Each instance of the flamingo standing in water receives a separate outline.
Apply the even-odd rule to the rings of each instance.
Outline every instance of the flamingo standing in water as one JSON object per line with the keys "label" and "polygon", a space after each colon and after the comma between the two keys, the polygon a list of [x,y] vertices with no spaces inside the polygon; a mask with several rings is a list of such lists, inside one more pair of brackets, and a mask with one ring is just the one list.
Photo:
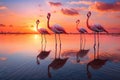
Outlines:
{"label": "flamingo standing in water", "polygon": [[87,30],[83,28],[78,28],[78,26],[80,22],[79,18],[76,22],[76,28],[79,32],[80,33],[82,34],[87,33]]}
{"label": "flamingo standing in water", "polygon": [[82,34],[88,33],[86,29],[82,28],[83,27],[79,28],[78,26],[80,22],[79,18],[76,22],[76,28],[80,34],[81,38],[80,40],[81,44],[81,48],[82,47],[83,39],[84,37],[84,44],[83,49],[85,46],[85,41],[86,43],[85,35],[83,38]]}
{"label": "flamingo standing in water", "polygon": [[[98,42],[99,40],[99,34],[100,32],[104,32],[108,33],[108,31],[103,28],[100,24],[89,25],[89,19],[91,15],[91,14],[90,10],[87,14],[87,21],[86,22],[88,29],[92,30],[94,33],[94,48],[96,45],[96,32],[98,36]],[[99,43],[98,44],[99,46]]]}
{"label": "flamingo standing in water", "polygon": [[52,31],[55,33],[55,41],[57,46],[57,43],[56,34],[58,34],[60,43],[61,46],[61,44],[60,34],[67,34],[67,33],[64,29],[64,28],[57,24],[56,24],[51,27],[50,27],[49,23],[51,15],[49,12],[47,15],[48,22],[47,20],[47,27]]}
{"label": "flamingo standing in water", "polygon": [[44,28],[42,28],[38,29],[38,26],[40,22],[38,19],[36,22],[36,27],[37,31],[41,34],[41,39],[42,37],[41,44],[43,41],[43,36],[44,34],[45,43],[48,42],[46,40],[46,36],[45,35],[47,34],[51,34]]}

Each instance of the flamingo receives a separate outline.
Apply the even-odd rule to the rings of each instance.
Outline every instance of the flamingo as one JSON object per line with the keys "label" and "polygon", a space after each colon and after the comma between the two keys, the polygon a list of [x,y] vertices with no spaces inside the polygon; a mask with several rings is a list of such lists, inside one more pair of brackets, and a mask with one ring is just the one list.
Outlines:
{"label": "flamingo", "polygon": [[51,34],[44,28],[42,28],[38,29],[38,26],[40,22],[38,19],[36,22],[36,27],[37,31],[41,34],[41,39],[42,37],[41,44],[43,41],[43,36],[44,34],[45,43],[48,42],[46,40],[46,36],[45,35],[47,34]]}
{"label": "flamingo", "polygon": [[82,47],[85,47],[85,44],[86,40],[85,35],[83,38],[82,34],[88,33],[86,29],[82,28],[83,27],[79,28],[78,26],[80,22],[79,18],[76,22],[76,28],[80,34],[81,38],[80,40],[81,44],[80,46],[82,46],[83,40],[84,37],[84,46]]}
{"label": "flamingo", "polygon": [[[100,32],[104,32],[108,33],[108,31],[103,28],[105,27],[103,27],[99,24],[89,25],[89,19],[91,15],[91,14],[90,10],[87,14],[87,19],[86,23],[88,28],[89,29],[94,32],[94,48],[96,46],[95,42],[96,44],[96,32],[98,36],[98,41],[99,39],[99,34]],[[99,46],[99,43],[98,44]]]}
{"label": "flamingo", "polygon": [[80,22],[79,18],[76,22],[76,28],[78,31],[78,32],[82,34],[87,33],[87,30],[83,28],[78,28],[78,26]]}
{"label": "flamingo", "polygon": [[64,28],[57,24],[54,24],[51,28],[49,24],[49,23],[51,15],[49,12],[47,15],[48,22],[47,20],[47,25],[48,29],[49,29],[53,32],[55,33],[55,41],[57,46],[57,43],[56,34],[58,34],[60,43],[61,46],[61,44],[60,34],[67,34],[67,33],[64,29]]}

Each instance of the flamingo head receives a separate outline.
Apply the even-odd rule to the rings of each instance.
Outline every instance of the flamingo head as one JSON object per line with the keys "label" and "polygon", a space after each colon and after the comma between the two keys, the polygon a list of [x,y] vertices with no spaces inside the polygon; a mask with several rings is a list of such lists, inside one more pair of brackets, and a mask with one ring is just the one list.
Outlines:
{"label": "flamingo head", "polygon": [[87,17],[90,17],[91,16],[91,12],[90,10],[87,14]]}
{"label": "flamingo head", "polygon": [[76,22],[78,25],[80,22],[79,18]]}
{"label": "flamingo head", "polygon": [[36,24],[39,24],[41,22],[38,20],[37,19]]}
{"label": "flamingo head", "polygon": [[50,19],[51,14],[49,12],[47,15],[48,20],[49,19]]}

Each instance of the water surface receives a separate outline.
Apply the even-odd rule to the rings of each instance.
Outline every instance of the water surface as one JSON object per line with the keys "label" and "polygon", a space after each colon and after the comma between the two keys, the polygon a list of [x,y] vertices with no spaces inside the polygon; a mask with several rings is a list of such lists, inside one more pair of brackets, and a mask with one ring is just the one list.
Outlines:
{"label": "water surface", "polygon": [[[119,73],[120,75],[120,45],[119,40],[120,42],[120,36],[106,35],[100,35],[99,46],[97,42],[95,47],[93,47],[94,45],[94,36],[92,35],[85,35],[86,39],[86,43],[84,46],[84,43],[79,41],[81,41],[80,36],[79,34],[73,35],[61,35],[61,45],[60,47],[59,40],[58,38],[57,42],[58,42],[56,46],[55,42],[54,35],[46,35],[47,41],[47,43],[43,42],[41,42],[41,35],[37,34],[8,34],[4,35],[0,35],[0,80],[52,80],[90,80],[88,79],[95,80],[119,80],[120,78]],[[49,51],[51,52],[46,52]]]}

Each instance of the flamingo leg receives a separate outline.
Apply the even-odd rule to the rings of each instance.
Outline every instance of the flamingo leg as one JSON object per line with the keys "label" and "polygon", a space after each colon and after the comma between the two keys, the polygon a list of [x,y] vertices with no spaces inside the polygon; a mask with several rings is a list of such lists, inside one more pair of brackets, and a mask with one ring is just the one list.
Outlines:
{"label": "flamingo leg", "polygon": [[47,42],[45,33],[44,35],[45,43],[44,50],[45,52]]}
{"label": "flamingo leg", "polygon": [[60,43],[60,48],[59,53],[59,57],[60,59],[61,47],[61,41],[60,34],[58,34]]}
{"label": "flamingo leg", "polygon": [[86,38],[84,33],[83,36],[84,41],[82,42],[84,42],[83,47],[84,50],[86,43]]}
{"label": "flamingo leg", "polygon": [[55,58],[56,60],[57,52],[57,43],[56,32],[55,34]]}
{"label": "flamingo leg", "polygon": [[60,47],[61,45],[61,41],[60,34],[58,34],[59,35]]}
{"label": "flamingo leg", "polygon": [[96,32],[94,32],[94,58],[95,60],[96,52]]}
{"label": "flamingo leg", "polygon": [[83,41],[83,34],[81,32],[81,38],[82,48],[83,50],[83,44],[84,46]]}
{"label": "flamingo leg", "polygon": [[80,32],[80,51],[82,48],[82,34]]}
{"label": "flamingo leg", "polygon": [[97,54],[98,59],[99,57],[99,35],[100,35],[98,31],[97,35],[98,41],[98,45]]}
{"label": "flamingo leg", "polygon": [[41,50],[43,50],[43,34],[41,34]]}

